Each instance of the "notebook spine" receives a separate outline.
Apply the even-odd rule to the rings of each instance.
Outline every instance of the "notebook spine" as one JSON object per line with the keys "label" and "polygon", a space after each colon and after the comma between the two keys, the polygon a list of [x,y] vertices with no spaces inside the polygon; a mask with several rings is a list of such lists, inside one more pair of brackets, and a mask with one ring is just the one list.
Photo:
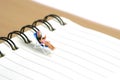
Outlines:
{"label": "notebook spine", "polygon": [[40,30],[36,27],[31,25],[28,25],[24,26],[19,30],[24,33],[26,28],[29,28],[35,31],[36,32],[38,32]]}
{"label": "notebook spine", "polygon": [[50,23],[43,19],[39,19],[35,21],[32,23],[32,26],[37,26],[38,23],[42,23],[45,24],[50,31],[54,31],[55,30]]}
{"label": "notebook spine", "polygon": [[23,39],[26,44],[27,42],[27,44],[31,42],[28,38],[23,32],[19,31],[12,31],[14,32],[10,32],[7,37],[10,39],[13,37],[13,34],[17,34],[18,35]]}
{"label": "notebook spine", "polygon": [[18,48],[14,42],[10,39],[7,37],[0,37],[0,40],[6,41],[10,46],[12,49],[13,50],[17,50]]}
{"label": "notebook spine", "polygon": [[52,14],[50,14],[44,17],[45,22],[46,21],[51,17],[56,19],[61,25],[65,25],[66,24],[58,15]]}
{"label": "notebook spine", "polygon": [[[48,21],[50,17],[53,18],[55,18],[61,25],[65,25],[66,24],[58,15],[54,14],[50,14],[46,16],[42,19],[35,20],[31,25],[26,25],[21,28],[20,31],[15,30],[17,31],[13,31],[9,33],[8,33],[7,37],[0,37],[0,40],[2,40],[8,43],[12,50],[17,50],[18,48],[12,39],[11,41],[11,39],[13,36],[15,34],[20,36],[26,44],[29,44],[31,42],[29,38],[28,39],[27,35],[24,34],[25,30],[28,28],[29,28],[35,31],[36,32],[41,31],[37,28],[38,24],[38,23],[42,23],[42,24],[46,25],[46,26],[50,31],[54,31],[56,29],[53,27],[52,26]],[[5,55],[3,54],[2,54],[1,50],[0,53],[0,57],[3,57]]]}

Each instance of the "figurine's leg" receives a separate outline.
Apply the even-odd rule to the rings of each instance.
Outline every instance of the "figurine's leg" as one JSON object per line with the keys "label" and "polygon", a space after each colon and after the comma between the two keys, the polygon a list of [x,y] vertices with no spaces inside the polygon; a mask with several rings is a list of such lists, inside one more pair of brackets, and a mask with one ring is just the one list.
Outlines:
{"label": "figurine's leg", "polygon": [[55,48],[52,44],[47,41],[45,43],[46,47],[47,46],[52,50],[56,49]]}

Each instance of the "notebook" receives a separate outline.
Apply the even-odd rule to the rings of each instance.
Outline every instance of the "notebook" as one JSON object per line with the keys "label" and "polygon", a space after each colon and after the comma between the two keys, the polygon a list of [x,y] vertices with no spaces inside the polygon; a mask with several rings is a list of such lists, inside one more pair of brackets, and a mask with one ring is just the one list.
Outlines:
{"label": "notebook", "polygon": [[[0,37],[0,40],[4,40],[4,42],[0,44],[0,80],[119,80],[120,78],[119,76],[120,72],[120,43],[119,39],[118,39],[97,31],[83,27],[64,17],[52,14],[48,15],[43,19],[40,19],[33,22],[32,27],[28,25],[26,25],[30,27],[22,27],[20,31],[14,31],[9,33],[8,37]],[[42,37],[46,36],[45,41],[46,41],[51,44],[55,48],[52,50],[48,44],[47,48],[44,44],[43,47],[40,42],[36,36],[39,30],[42,36]],[[27,28],[31,28],[30,30],[24,31]],[[19,34],[15,36],[17,37],[12,37],[13,35],[14,34]],[[48,19],[49,17],[53,17],[52,19]],[[40,22],[41,24],[38,23]]]}

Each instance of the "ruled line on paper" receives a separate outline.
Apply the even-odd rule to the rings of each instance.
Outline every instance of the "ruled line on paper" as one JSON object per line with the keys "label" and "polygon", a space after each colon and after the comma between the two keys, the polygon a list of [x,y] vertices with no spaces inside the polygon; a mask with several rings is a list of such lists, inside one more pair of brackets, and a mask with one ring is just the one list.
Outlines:
{"label": "ruled line on paper", "polygon": [[78,72],[73,70],[73,69],[62,64],[56,62],[50,59],[43,57],[38,54],[39,55],[36,54],[32,51],[30,51],[26,49],[22,48],[24,50],[25,50],[31,54],[37,57],[45,60],[51,62],[60,66],[73,72],[80,76],[80,74],[83,78],[84,77],[89,80],[94,80],[92,78],[82,74]]}
{"label": "ruled line on paper", "polygon": [[65,58],[55,54],[53,54],[65,60],[77,65],[90,71],[100,76],[105,78],[106,76],[98,72],[92,70],[82,65],[71,60]]}
{"label": "ruled line on paper", "polygon": [[50,80],[54,80],[54,79],[50,77],[45,74],[41,73],[40,72],[27,67],[21,64],[15,62],[8,58],[5,58],[15,64],[27,69],[31,71],[41,75],[46,77]]}
{"label": "ruled line on paper", "polygon": [[[81,59],[91,63],[99,67],[101,67],[101,68],[110,72],[112,73],[115,72],[111,70],[100,65],[88,60],[87,59],[80,56],[72,53],[69,51],[64,50],[60,48],[57,48],[68,53],[71,55],[72,55]],[[78,63],[77,62],[77,64],[78,64]]]}
{"label": "ruled line on paper", "polygon": [[69,79],[69,80],[73,80],[71,77],[64,74],[51,68],[44,65],[36,62],[32,60],[26,58],[14,52],[14,54],[24,59],[25,60],[26,60],[33,63],[43,67],[53,71],[56,73],[58,73],[63,76]]}
{"label": "ruled line on paper", "polygon": [[7,80],[13,80],[1,74],[0,75],[1,77]]}
{"label": "ruled line on paper", "polygon": [[34,80],[32,78],[20,73],[16,71],[5,66],[1,64],[0,65],[0,66],[8,70],[9,71],[13,72],[22,76],[30,80]]}
{"label": "ruled line on paper", "polygon": [[[62,37],[62,39],[66,39],[72,41],[76,43],[80,43],[80,44],[90,48],[92,48],[97,51],[101,52],[101,54],[104,54],[109,56],[115,59],[120,60],[120,58],[117,57],[119,56],[114,56],[110,54],[107,52],[101,50],[93,47],[93,46],[82,43],[80,41],[70,38],[69,38],[66,36],[56,33],[57,36]],[[86,40],[90,41],[97,44],[95,45],[99,45],[98,44],[102,46],[104,47],[104,46],[110,50],[112,50],[117,53],[119,53],[120,53],[120,51],[115,50],[110,48],[110,47],[105,45],[103,46],[103,44],[99,44],[101,43],[94,41],[96,40],[92,40],[83,36],[77,36],[77,38],[85,39]],[[72,34],[72,36],[75,36],[79,34],[73,34],[75,35]],[[65,32],[70,35],[71,33],[69,33]],[[120,54],[118,54],[118,55],[119,55]]]}
{"label": "ruled line on paper", "polygon": [[[109,61],[99,57],[94,55],[91,53],[87,51],[81,49],[77,47],[74,46],[76,45],[72,45],[64,43],[64,45],[70,46],[75,49],[78,50],[80,50],[86,53],[89,53],[89,55],[93,56],[108,63],[113,65],[119,68],[120,68],[120,66],[113,63]],[[73,43],[78,44],[80,44],[74,41],[73,42]],[[57,40],[59,43],[62,43],[62,40],[61,42]],[[67,39],[70,41],[72,39]],[[66,39],[66,37],[62,38],[65,39]],[[103,52],[104,51],[101,51],[102,54]],[[54,40],[53,37],[52,40]],[[99,51],[98,49],[98,52],[101,52]],[[61,37],[63,37],[62,35]],[[80,45],[82,45],[81,43]],[[86,47],[88,47],[87,45]],[[115,57],[114,59],[116,59]],[[49,36],[49,38],[50,38],[50,37]],[[89,47],[90,47],[90,46],[89,45]],[[104,52],[104,53],[105,53],[106,52]]]}
{"label": "ruled line on paper", "polygon": [[[114,46],[115,44],[120,46],[120,43],[118,43],[119,41],[118,42],[112,41],[115,40],[115,38],[105,34],[98,31],[92,30],[93,29],[86,28],[78,24],[77,24],[70,20],[65,18],[63,18],[64,21],[68,22],[68,24],[64,26],[69,27],[68,29],[66,28],[66,29],[64,29],[64,30],[69,32],[69,28],[73,29],[74,30],[74,32],[79,32],[80,33],[80,32],[86,34],[87,36],[93,36],[96,37],[96,40],[98,38],[99,39],[99,38],[102,38],[103,39],[104,38],[104,41],[109,42],[109,43],[113,43]],[[113,40],[110,40],[110,39],[113,39]],[[116,39],[117,41],[118,39]],[[77,34],[76,34],[77,35]],[[105,38],[104,38],[105,37]],[[107,37],[107,38],[106,37]],[[108,46],[109,47],[109,46]]]}
{"label": "ruled line on paper", "polygon": [[[100,57],[93,55],[92,53],[89,52],[81,49],[79,48],[72,47],[73,45],[69,45],[64,43],[64,45],[70,46],[75,49],[79,51],[79,50],[82,51],[83,53],[86,53],[86,54],[96,57],[96,58],[104,61],[110,64],[115,66],[115,67],[120,68],[120,66],[113,63]],[[89,61],[90,62],[89,60],[86,60],[86,61]],[[68,51],[64,50],[65,51],[68,52]],[[109,71],[114,72],[110,70]],[[61,43],[62,45],[63,43]],[[63,49],[61,49],[62,51]],[[69,52],[70,54],[71,52]],[[76,56],[78,56],[77,54]],[[106,69],[107,70],[107,68]],[[60,49],[60,48],[59,49]],[[75,55],[75,54],[74,54]],[[79,56],[80,57],[80,56]],[[83,59],[83,58],[82,59]],[[85,60],[85,59],[84,59]],[[95,63],[94,64],[95,64]],[[101,66],[102,67],[102,66]],[[105,69],[105,68],[104,68]]]}
{"label": "ruled line on paper", "polygon": [[[113,65],[119,68],[120,68],[120,66],[113,63],[107,60],[93,54],[92,53],[85,50],[80,49],[82,48],[76,47],[74,46],[76,45],[65,44],[64,42],[64,45],[66,45],[70,46],[75,49],[78,50],[80,50],[88,54],[89,55],[93,56],[108,63]],[[96,50],[97,51],[102,53],[106,53],[105,52],[100,50]],[[83,45],[79,43],[77,43],[80,45]],[[78,44],[75,42],[74,40],[75,44]],[[97,48],[92,48],[95,50],[95,49]],[[116,59],[115,57],[114,59]],[[86,45],[86,47],[87,47],[87,46]]]}
{"label": "ruled line on paper", "polygon": [[[94,39],[92,40],[88,38],[81,35],[72,33],[68,31],[67,32],[67,33],[76,37],[80,37],[81,38],[92,42],[98,44],[104,47],[109,49],[114,51],[118,53],[120,53],[120,51],[119,51],[116,49],[114,49],[109,46],[104,45],[104,46],[103,45],[103,43],[98,42],[95,40]],[[104,54],[105,54],[114,58],[120,60],[120,58],[119,58],[116,56],[114,56],[106,52],[104,52]],[[88,46],[92,48],[95,48],[89,45],[83,44],[87,46]],[[60,36],[65,38],[67,37],[65,37],[62,35],[63,36],[59,35]],[[79,43],[81,41],[76,41],[78,40],[75,41]],[[74,41],[76,40],[71,39],[70,40]],[[103,52],[102,50],[101,50],[100,50],[102,54]],[[80,43],[82,44],[84,43]],[[98,50],[97,48],[96,50]],[[82,32],[81,31],[81,33],[82,33]],[[109,42],[109,41],[108,40],[108,42]]]}

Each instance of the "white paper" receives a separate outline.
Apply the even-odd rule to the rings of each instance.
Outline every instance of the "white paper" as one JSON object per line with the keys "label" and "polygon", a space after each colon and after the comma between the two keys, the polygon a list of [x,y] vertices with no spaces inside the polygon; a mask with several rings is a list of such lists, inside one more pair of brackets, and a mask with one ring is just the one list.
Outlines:
{"label": "white paper", "polygon": [[19,49],[14,51],[5,43],[0,44],[0,49],[5,55],[4,57],[0,58],[0,80],[111,80],[116,79],[114,80],[119,80],[120,68],[120,51],[119,49],[120,45],[120,41],[117,39],[102,33],[89,29],[83,27],[67,19],[62,17],[63,21],[67,23],[65,26],[60,25],[59,23],[54,20],[49,21],[56,30],[52,32],[45,28],[45,25],[42,25],[38,26],[38,27],[43,34],[46,34],[47,38],[47,42],[48,41],[55,46],[55,50],[51,51],[49,48],[45,48],[39,47],[39,44],[35,38],[33,34],[35,33],[34,31],[30,30],[26,32],[25,33],[32,42],[28,44],[25,44],[23,40],[18,36],[12,39],[16,44]]}

